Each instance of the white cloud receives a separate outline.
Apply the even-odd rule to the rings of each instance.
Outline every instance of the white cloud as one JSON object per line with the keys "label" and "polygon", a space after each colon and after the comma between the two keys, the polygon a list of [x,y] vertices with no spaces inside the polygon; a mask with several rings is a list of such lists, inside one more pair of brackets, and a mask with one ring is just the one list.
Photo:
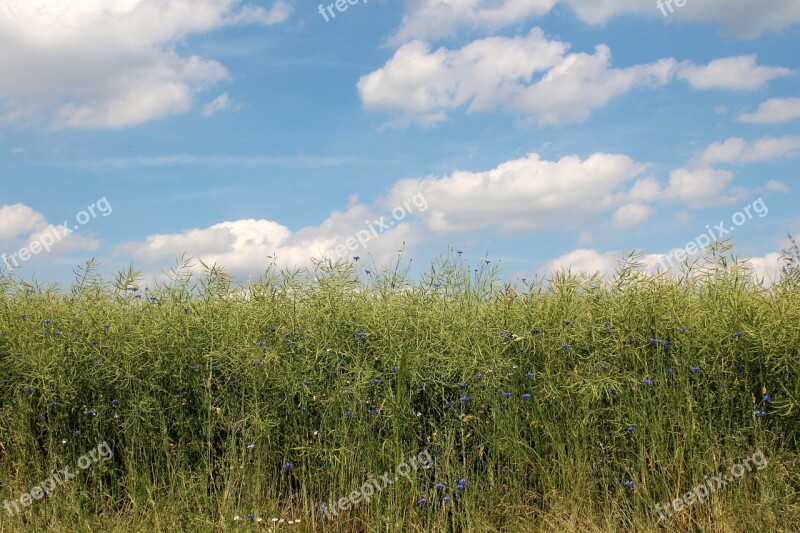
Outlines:
{"label": "white cloud", "polygon": [[520,23],[534,16],[548,13],[559,0],[507,0],[498,2],[497,0],[411,0],[406,3],[407,8],[400,27],[389,42],[396,45],[418,39],[428,40],[453,35],[458,29],[465,27],[471,30],[493,31],[515,23]]}
{"label": "white cloud", "polygon": [[733,172],[705,167],[696,169],[684,168],[676,169],[670,173],[669,184],[665,191],[665,198],[682,201],[685,205],[691,208],[699,208],[722,205],[733,203],[743,198],[745,192],[739,188],[726,192],[734,177]]}
{"label": "white cloud", "polygon": [[288,3],[277,1],[268,9],[232,0],[121,0],[110,3],[100,0],[69,2],[65,0],[42,0],[20,3],[12,16],[0,16],[0,121],[28,125],[44,124],[56,128],[120,128],[186,112],[193,108],[197,95],[229,76],[225,67],[217,62],[199,57],[182,57],[174,51],[178,42],[193,34],[200,34],[234,24],[274,24],[286,20],[289,12]]}
{"label": "white cloud", "polygon": [[[149,235],[142,241],[125,243],[116,249],[115,254],[128,255],[138,260],[153,263],[172,258],[184,253],[210,264],[216,263],[234,273],[263,271],[275,256],[279,266],[310,266],[312,258],[328,257],[331,250],[368,226],[365,221],[379,218],[371,207],[355,203],[343,212],[335,211],[319,226],[304,228],[295,232],[276,222],[263,219],[251,219],[222,222],[206,228],[195,228],[176,233]],[[346,254],[365,256],[369,253],[379,264],[384,264],[397,256],[397,251],[405,240],[417,245],[423,237],[415,233],[413,224],[401,223],[366,241],[366,246],[349,250]]]}
{"label": "white cloud", "polygon": [[744,123],[777,123],[786,122],[800,118],[800,98],[772,98],[762,103],[756,112],[749,114],[740,114],[737,120]]}
{"label": "white cloud", "polygon": [[205,105],[203,109],[203,116],[210,117],[220,111],[226,110],[230,108],[232,104],[232,102],[227,92],[225,92],[210,102]]}
{"label": "white cloud", "polygon": [[616,229],[625,229],[633,227],[643,222],[655,213],[654,209],[646,205],[638,203],[630,203],[621,207],[616,211],[612,220],[612,226]]}
{"label": "white cloud", "polygon": [[430,40],[454,35],[461,27],[473,31],[489,32],[544,15],[560,4],[569,6],[585,24],[602,25],[617,14],[632,13],[664,19],[666,23],[683,22],[705,22],[718,24],[724,33],[742,38],[753,38],[767,31],[781,31],[800,22],[800,4],[795,0],[774,0],[759,3],[752,0],[706,0],[682,7],[674,7],[673,13],[666,18],[654,3],[638,0],[407,0],[405,13],[401,26],[390,41],[394,46],[416,39]]}
{"label": "white cloud", "polygon": [[[24,204],[0,205],[0,241],[4,241],[1,253],[6,254],[5,265],[8,260],[15,269],[20,263],[20,259],[15,256],[21,248],[26,247],[38,251],[30,257],[34,258],[66,253],[76,250],[92,250],[98,247],[100,241],[76,231],[67,232],[62,228],[60,223],[50,225],[44,215]],[[46,255],[42,249],[42,243],[47,243]],[[32,243],[37,243],[34,248],[30,248]]]}
{"label": "white cloud", "polygon": [[14,204],[0,206],[0,240],[10,240],[30,233],[36,230],[48,227],[46,219],[42,214],[37,212],[27,205],[21,204]]}
{"label": "white cloud", "polygon": [[758,66],[756,55],[741,56],[724,58],[715,60],[704,66],[699,66],[688,63],[682,65],[677,73],[678,77],[687,81],[696,89],[756,90],[762,88],[771,80],[791,75],[793,71],[789,68]]}
{"label": "white cloud", "polygon": [[800,150],[800,136],[788,136],[779,138],[771,137],[765,137],[749,142],[742,138],[730,138],[722,142],[716,142],[709,145],[700,157],[699,161],[701,165],[710,165],[718,163],[752,163],[777,160],[778,159],[791,159],[797,155],[797,150]]}
{"label": "white cloud", "polygon": [[584,121],[591,115],[592,110],[604,106],[612,99],[638,86],[662,86],[669,82],[678,66],[672,58],[622,69],[612,68],[610,49],[604,45],[597,46],[593,54],[581,53],[566,54],[569,47],[566,43],[548,40],[538,27],[526,35],[513,38],[495,37],[477,40],[457,50],[442,48],[432,51],[426,43],[417,41],[402,46],[382,68],[362,77],[358,84],[359,93],[366,108],[388,112],[396,116],[394,125],[407,125],[413,122],[428,125],[444,120],[449,111],[464,107],[470,112],[483,112],[501,108],[519,113],[530,118],[541,126]]}
{"label": "white cloud", "polygon": [[[603,253],[591,248],[581,248],[563,255],[547,263],[537,271],[537,275],[542,278],[549,278],[553,273],[570,271],[574,274],[580,273],[591,275],[598,273],[608,279],[613,277],[620,263],[627,255],[621,251],[612,251]],[[744,265],[751,275],[763,280],[768,285],[780,278],[780,253],[770,253],[764,256],[748,258]],[[676,261],[666,269],[661,262],[669,254],[652,253],[643,255],[636,260],[643,266],[635,270],[643,273],[652,275],[659,271],[666,272],[676,276],[680,271],[680,264]],[[699,271],[694,275],[702,276]],[[693,258],[698,259],[699,255]]]}
{"label": "white cloud", "polygon": [[623,155],[597,153],[583,160],[576,156],[564,157],[557,161],[542,160],[538,154],[531,154],[525,158],[508,161],[491,170],[480,172],[458,171],[449,176],[402,180],[394,186],[385,201],[385,205],[401,205],[403,201],[420,192],[425,197],[430,207],[421,216],[429,228],[438,232],[467,232],[495,226],[504,232],[539,231],[558,228],[567,223],[579,224],[615,210],[630,202],[630,182],[642,173],[646,167]]}
{"label": "white cloud", "polygon": [[768,192],[781,193],[790,193],[790,188],[786,184],[778,180],[770,180],[764,185],[763,190]]}

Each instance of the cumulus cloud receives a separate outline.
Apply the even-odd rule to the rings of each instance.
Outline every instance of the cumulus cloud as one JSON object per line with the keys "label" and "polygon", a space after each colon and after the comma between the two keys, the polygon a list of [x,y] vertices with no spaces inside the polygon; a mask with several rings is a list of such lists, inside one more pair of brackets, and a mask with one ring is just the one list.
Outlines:
{"label": "cumulus cloud", "polygon": [[[143,240],[122,244],[114,251],[118,255],[125,255],[150,264],[173,258],[184,253],[210,264],[218,264],[235,273],[263,271],[274,260],[279,266],[310,266],[312,258],[334,257],[333,249],[370,226],[364,221],[373,221],[380,218],[371,206],[355,203],[343,211],[335,211],[318,226],[309,227],[294,231],[277,222],[265,219],[251,219],[222,222],[205,228],[192,228],[180,232],[150,235]],[[353,246],[346,254],[364,256],[368,253],[379,263],[386,263],[396,256],[398,249],[414,235],[413,223],[399,223],[366,241],[366,246]],[[418,234],[413,240],[416,244],[422,239]]]}
{"label": "cumulus cloud", "polygon": [[745,123],[777,123],[788,122],[800,118],[800,98],[772,98],[762,103],[756,111],[752,113],[744,113],[738,116],[737,121]]}
{"label": "cumulus cloud", "polygon": [[534,16],[546,14],[557,4],[558,0],[507,0],[498,2],[497,0],[411,0],[406,3],[406,11],[399,28],[389,41],[396,46],[417,39],[429,40],[453,35],[458,30],[465,27],[471,30],[486,31],[494,31],[512,24],[522,22]]}
{"label": "cumulus cloud", "polygon": [[678,77],[685,80],[696,89],[756,90],[765,86],[769,81],[790,75],[794,72],[789,68],[761,66],[757,65],[757,55],[746,55],[715,60],[704,66],[698,66],[689,63],[682,65],[678,73]]}
{"label": "cumulus cloud", "polygon": [[226,68],[216,61],[195,56],[184,57],[174,51],[178,42],[190,35],[203,33],[234,24],[278,24],[289,17],[289,5],[282,0],[273,3],[269,9],[232,0],[128,0],[110,3],[99,0],[69,2],[63,0],[16,3],[12,15],[0,17],[0,120],[26,125],[44,124],[54,128],[121,128],[192,110],[198,93],[229,77]]}
{"label": "cumulus cloud", "polygon": [[633,227],[643,222],[653,215],[655,211],[652,207],[638,203],[630,203],[621,207],[616,211],[612,220],[612,226],[616,229],[625,229]]}
{"label": "cumulus cloud", "polygon": [[416,39],[431,40],[454,35],[459,29],[488,32],[519,23],[547,14],[557,5],[566,5],[576,13],[579,19],[588,24],[599,25],[620,14],[632,13],[664,19],[667,23],[684,22],[701,22],[718,24],[723,33],[742,38],[754,38],[767,31],[779,32],[800,22],[800,4],[795,0],[772,0],[767,3],[760,3],[749,0],[705,0],[684,8],[674,7],[673,13],[665,17],[655,4],[638,0],[407,0],[405,12],[401,25],[390,41],[394,46]]}
{"label": "cumulus cloud", "polygon": [[9,240],[32,232],[35,230],[45,228],[47,224],[45,217],[28,206],[23,204],[13,204],[0,206],[0,240]]}
{"label": "cumulus cloud", "polygon": [[[48,242],[47,255],[54,254],[62,254],[77,250],[93,250],[99,246],[99,241],[87,235],[74,231],[67,232],[60,223],[50,224],[43,214],[24,204],[0,205],[0,242],[3,248],[0,253],[5,254],[3,264],[7,265],[19,266],[20,260],[16,255],[20,249],[25,248],[40,250],[31,256],[35,258],[41,254],[41,242]],[[31,248],[32,243],[36,243],[35,248]]]}
{"label": "cumulus cloud", "polygon": [[676,72],[677,64],[672,58],[626,68],[612,68],[610,49],[604,45],[598,45],[593,53],[567,53],[569,44],[548,40],[540,28],[535,28],[526,35],[512,38],[494,37],[477,40],[459,49],[440,48],[434,51],[423,41],[415,41],[402,46],[382,68],[364,76],[359,80],[358,91],[366,109],[384,111],[396,116],[393,125],[407,125],[413,122],[429,125],[445,119],[449,111],[465,107],[468,113],[505,109],[529,117],[541,126],[577,122],[587,119],[593,110],[607,104],[610,100],[639,86],[662,86],[669,82]]}
{"label": "cumulus cloud", "polygon": [[720,163],[752,163],[785,159],[790,159],[796,156],[800,146],[800,136],[788,136],[784,137],[765,137],[749,142],[742,138],[730,138],[724,141],[713,143],[706,148],[699,160],[700,164],[709,165]]}
{"label": "cumulus cloud", "polygon": [[745,191],[740,188],[728,189],[735,175],[727,170],[722,170],[706,167],[704,168],[680,168],[670,172],[669,183],[665,190],[665,198],[680,201],[688,207],[696,209],[700,208],[730,204],[740,200],[744,197]]}
{"label": "cumulus cloud", "polygon": [[557,161],[544,160],[536,153],[523,158],[505,162],[493,169],[481,172],[459,171],[449,176],[402,180],[394,186],[385,200],[386,205],[395,205],[416,194],[423,194],[431,208],[420,215],[428,228],[438,232],[467,232],[495,226],[503,232],[538,231],[554,229],[570,220],[577,223],[595,218],[615,210],[630,202],[632,190],[650,187],[648,182],[635,181],[647,167],[623,155],[597,153],[583,160],[576,156],[564,157]]}
{"label": "cumulus cloud", "polygon": [[[627,255],[622,251],[600,252],[594,249],[586,248],[581,248],[565,254],[545,264],[536,273],[541,278],[549,278],[554,272],[563,272],[582,273],[588,275],[599,274],[606,278],[612,278],[621,262]],[[744,264],[746,268],[754,278],[764,280],[768,285],[780,278],[781,266],[780,254],[775,252],[760,256],[748,258]],[[652,253],[643,255],[636,260],[642,265],[638,271],[652,275],[660,271],[675,275],[680,272],[680,264],[674,260],[671,265],[666,265],[661,261],[670,255],[666,253]]]}

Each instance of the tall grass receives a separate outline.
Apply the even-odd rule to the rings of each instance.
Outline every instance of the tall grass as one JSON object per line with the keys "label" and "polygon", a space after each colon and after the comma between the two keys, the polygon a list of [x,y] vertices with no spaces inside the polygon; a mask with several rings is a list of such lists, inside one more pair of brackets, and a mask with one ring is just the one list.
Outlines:
{"label": "tall grass", "polygon": [[[800,529],[798,450],[800,439],[800,286],[794,278],[765,288],[722,248],[680,279],[638,273],[635,254],[622,263],[613,280],[559,273],[546,283],[504,286],[493,263],[475,265],[455,252],[434,262],[421,278],[413,282],[402,265],[380,269],[357,262],[319,262],[310,270],[280,271],[271,266],[259,280],[240,286],[221,268],[205,266],[200,276],[181,260],[167,283],[144,287],[139,273],[130,269],[109,282],[98,277],[93,263],[77,271],[75,284],[67,290],[0,277],[0,499],[12,500],[103,441],[115,452],[113,460],[92,466],[48,497],[12,517],[1,508],[3,530],[170,530],[269,529],[304,531],[650,531]],[[660,518],[653,506],[673,499],[759,450],[770,462],[667,521]],[[331,520],[325,520],[318,504],[337,500],[424,449],[434,458],[431,469],[419,469]]]}

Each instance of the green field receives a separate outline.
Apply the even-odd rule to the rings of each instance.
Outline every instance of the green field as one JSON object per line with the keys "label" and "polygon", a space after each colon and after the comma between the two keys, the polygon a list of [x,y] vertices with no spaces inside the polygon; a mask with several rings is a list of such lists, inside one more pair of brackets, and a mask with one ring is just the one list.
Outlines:
{"label": "green field", "polygon": [[[0,490],[2,531],[269,531],[799,531],[800,525],[800,286],[789,256],[785,281],[767,286],[754,282],[724,246],[682,278],[638,274],[634,255],[622,263],[614,279],[559,274],[544,283],[504,284],[494,264],[469,262],[453,251],[412,281],[404,267],[377,268],[359,263],[318,264],[314,269],[290,272],[269,268],[260,279],[241,286],[217,267],[192,275],[186,263],[178,265],[167,282],[146,287],[135,270],[102,280],[91,266],[78,271],[74,286],[61,289],[0,277]],[[655,510],[723,474],[728,482],[670,517]],[[356,503],[346,502],[326,517],[320,503],[330,506],[354,492]],[[73,479],[53,480],[52,472],[72,468]]]}

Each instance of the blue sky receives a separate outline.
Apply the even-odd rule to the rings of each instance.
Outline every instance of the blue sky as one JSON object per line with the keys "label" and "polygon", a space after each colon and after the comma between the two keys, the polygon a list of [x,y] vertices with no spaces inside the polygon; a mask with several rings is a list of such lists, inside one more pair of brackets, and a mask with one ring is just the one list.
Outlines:
{"label": "blue sky", "polygon": [[[260,274],[274,255],[282,266],[308,266],[315,255],[358,257],[371,264],[393,264],[404,242],[404,259],[422,265],[453,247],[477,263],[487,254],[510,280],[545,275],[558,267],[610,273],[628,249],[642,249],[647,270],[656,270],[665,260],[723,220],[739,250],[761,275],[773,275],[788,233],[799,234],[797,157],[800,147],[800,0],[686,2],[683,7],[636,0],[464,0],[355,1],[343,12],[311,2],[243,2],[232,0],[127,0],[109,4],[98,0],[0,0],[0,239],[1,267],[25,278],[68,282],[73,267],[94,256],[108,273],[132,264],[155,275],[183,253],[222,265],[242,279]],[[66,221],[73,232],[52,229]]]}

